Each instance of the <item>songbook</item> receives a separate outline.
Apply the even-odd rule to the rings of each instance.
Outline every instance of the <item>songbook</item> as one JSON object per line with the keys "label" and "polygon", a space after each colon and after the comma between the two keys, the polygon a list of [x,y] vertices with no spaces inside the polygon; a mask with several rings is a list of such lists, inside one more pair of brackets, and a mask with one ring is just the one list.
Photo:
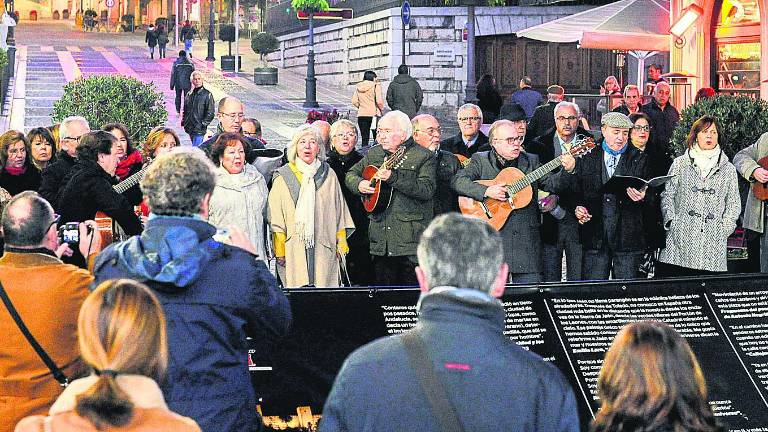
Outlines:
{"label": "songbook", "polygon": [[677,175],[667,175],[655,177],[649,180],[646,180],[635,176],[613,175],[610,180],[603,185],[603,191],[607,193],[612,193],[616,194],[625,192],[629,187],[639,190],[641,190],[646,187],[657,187],[662,185]]}

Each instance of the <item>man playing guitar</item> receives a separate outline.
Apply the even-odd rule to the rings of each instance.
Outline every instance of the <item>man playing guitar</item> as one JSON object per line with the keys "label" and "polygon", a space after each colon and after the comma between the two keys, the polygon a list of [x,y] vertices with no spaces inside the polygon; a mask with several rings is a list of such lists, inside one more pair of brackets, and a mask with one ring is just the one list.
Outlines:
{"label": "man playing guitar", "polygon": [[[490,151],[478,152],[472,156],[468,165],[456,174],[452,182],[453,189],[460,195],[466,196],[478,201],[483,201],[486,197],[502,201],[509,199],[508,185],[500,183],[486,186],[475,181],[493,179],[505,168],[513,167],[527,174],[540,167],[538,156],[521,151],[524,138],[510,120],[499,120],[493,123],[489,131]],[[505,260],[509,267],[511,283],[537,283],[541,281],[542,264],[541,259],[541,240],[539,231],[540,217],[536,200],[531,200],[527,205],[513,210],[500,230],[504,244]],[[546,175],[539,180],[533,183],[533,196],[537,196],[537,188],[552,190],[550,175]],[[561,159],[563,167],[567,170],[573,170],[576,160],[566,153]]]}
{"label": "man playing guitar", "polygon": [[405,151],[395,169],[378,169],[374,183],[382,183],[392,189],[391,198],[382,212],[369,214],[370,224],[369,232],[370,250],[374,263],[377,285],[415,285],[416,248],[420,235],[433,217],[433,201],[436,185],[436,163],[431,152],[414,143],[411,122],[407,115],[399,111],[391,111],[379,120],[376,138],[379,145],[373,146],[367,154],[347,173],[345,181],[350,190],[362,196],[377,193],[371,181],[364,178],[363,171],[370,166],[379,167],[403,145]]}

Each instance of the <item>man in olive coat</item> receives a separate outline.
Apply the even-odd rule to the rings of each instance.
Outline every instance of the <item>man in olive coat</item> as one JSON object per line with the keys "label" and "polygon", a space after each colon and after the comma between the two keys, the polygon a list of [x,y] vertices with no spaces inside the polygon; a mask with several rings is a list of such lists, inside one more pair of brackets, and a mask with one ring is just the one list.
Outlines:
{"label": "man in olive coat", "polygon": [[391,111],[381,118],[377,130],[377,144],[346,174],[346,186],[359,196],[375,193],[370,181],[363,178],[363,170],[370,165],[380,168],[385,161],[403,145],[406,151],[399,162],[390,169],[380,169],[376,176],[382,183],[382,188],[391,188],[392,194],[389,204],[382,212],[369,214],[370,224],[369,230],[370,248],[376,273],[376,284],[381,285],[416,285],[416,248],[421,234],[433,217],[433,201],[436,188],[436,159],[430,151],[416,144],[412,139],[413,129],[409,117],[401,111]]}

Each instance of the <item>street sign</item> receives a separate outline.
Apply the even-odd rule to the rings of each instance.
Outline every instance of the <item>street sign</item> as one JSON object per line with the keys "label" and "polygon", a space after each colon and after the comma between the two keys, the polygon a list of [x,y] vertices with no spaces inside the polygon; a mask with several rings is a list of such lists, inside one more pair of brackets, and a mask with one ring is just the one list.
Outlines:
{"label": "street sign", "polygon": [[[353,9],[349,8],[330,8],[325,11],[314,12],[313,17],[314,19],[335,20],[345,20],[353,18]],[[301,10],[297,10],[297,18],[301,20],[307,20],[309,17],[309,13]]]}
{"label": "street sign", "polygon": [[115,0],[106,0],[105,3],[108,8],[111,8],[115,6]]}
{"label": "street sign", "polygon": [[407,0],[403,2],[403,4],[401,8],[401,16],[402,22],[404,26],[408,26],[410,22],[411,14],[411,8],[410,4]]}

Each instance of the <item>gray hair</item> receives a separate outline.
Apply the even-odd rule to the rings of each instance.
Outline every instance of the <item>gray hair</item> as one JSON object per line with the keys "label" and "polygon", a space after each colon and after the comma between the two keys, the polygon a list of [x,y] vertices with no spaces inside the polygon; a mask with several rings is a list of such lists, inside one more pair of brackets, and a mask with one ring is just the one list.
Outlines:
{"label": "gray hair", "polygon": [[359,142],[360,132],[359,126],[355,123],[347,119],[340,119],[331,124],[330,132],[330,137],[331,145],[333,145],[334,138],[337,133],[341,127],[346,127],[351,130],[355,132],[357,137],[356,142]]}
{"label": "gray hair", "polygon": [[395,110],[387,113],[379,120],[389,119],[391,116],[397,122],[400,127],[406,134],[408,139],[413,136],[413,127],[409,116],[401,111]]}
{"label": "gray hair", "polygon": [[502,126],[509,126],[517,130],[517,126],[512,121],[505,119],[501,119],[495,121],[490,127],[488,133],[488,138],[490,143],[492,143],[494,138],[496,134],[497,129]]}
{"label": "gray hair", "polygon": [[326,147],[318,129],[309,124],[303,124],[297,128],[292,137],[291,140],[286,149],[287,158],[289,162],[295,162],[297,152],[296,150],[298,143],[303,137],[310,136],[315,139],[318,145],[318,153],[317,158],[321,161],[326,161]]}
{"label": "gray hair", "polygon": [[140,186],[143,193],[147,198],[150,210],[157,215],[176,216],[190,216],[199,215],[202,209],[201,205],[206,194],[212,194],[216,183],[216,176],[215,167],[202,150],[192,147],[175,147],[169,152],[158,157],[152,164],[141,181]]}
{"label": "gray hair", "polygon": [[25,191],[16,195],[7,202],[2,212],[2,228],[4,235],[5,243],[10,246],[25,247],[37,247],[42,245],[53,220],[54,214],[53,210],[49,203],[36,192],[32,191]]}
{"label": "gray hair", "polygon": [[418,262],[425,275],[429,288],[444,286],[473,289],[485,292],[490,292],[504,259],[504,250],[500,234],[483,221],[454,213],[448,213],[436,217],[429,225],[421,236],[417,249]]}
{"label": "gray hair", "polygon": [[201,78],[205,79],[203,73],[197,69],[190,74],[190,79],[194,78],[194,77],[199,75]]}
{"label": "gray hair", "polygon": [[568,107],[572,108],[575,110],[577,117],[581,117],[581,110],[578,104],[572,102],[566,101],[560,101],[555,107],[553,112],[556,118],[556,116],[557,112],[561,109]]}
{"label": "gray hair", "polygon": [[461,112],[464,111],[471,109],[475,110],[476,114],[480,117],[481,121],[482,124],[484,120],[482,110],[478,105],[470,103],[466,103],[460,107],[459,108],[457,112],[457,118],[459,117]]}
{"label": "gray hair", "polygon": [[668,82],[664,81],[661,81],[657,83],[654,88],[654,95],[657,89],[660,87],[664,86],[668,88],[671,92],[671,86]]}
{"label": "gray hair", "polygon": [[68,129],[69,125],[73,123],[81,123],[84,127],[90,131],[90,127],[89,123],[87,119],[81,116],[69,116],[62,120],[59,127],[59,135],[61,138],[70,136]]}
{"label": "gray hair", "polygon": [[625,88],[623,94],[624,97],[626,97],[629,91],[633,91],[631,90],[637,91],[639,96],[643,96],[642,95],[638,86],[633,84],[628,84]]}

